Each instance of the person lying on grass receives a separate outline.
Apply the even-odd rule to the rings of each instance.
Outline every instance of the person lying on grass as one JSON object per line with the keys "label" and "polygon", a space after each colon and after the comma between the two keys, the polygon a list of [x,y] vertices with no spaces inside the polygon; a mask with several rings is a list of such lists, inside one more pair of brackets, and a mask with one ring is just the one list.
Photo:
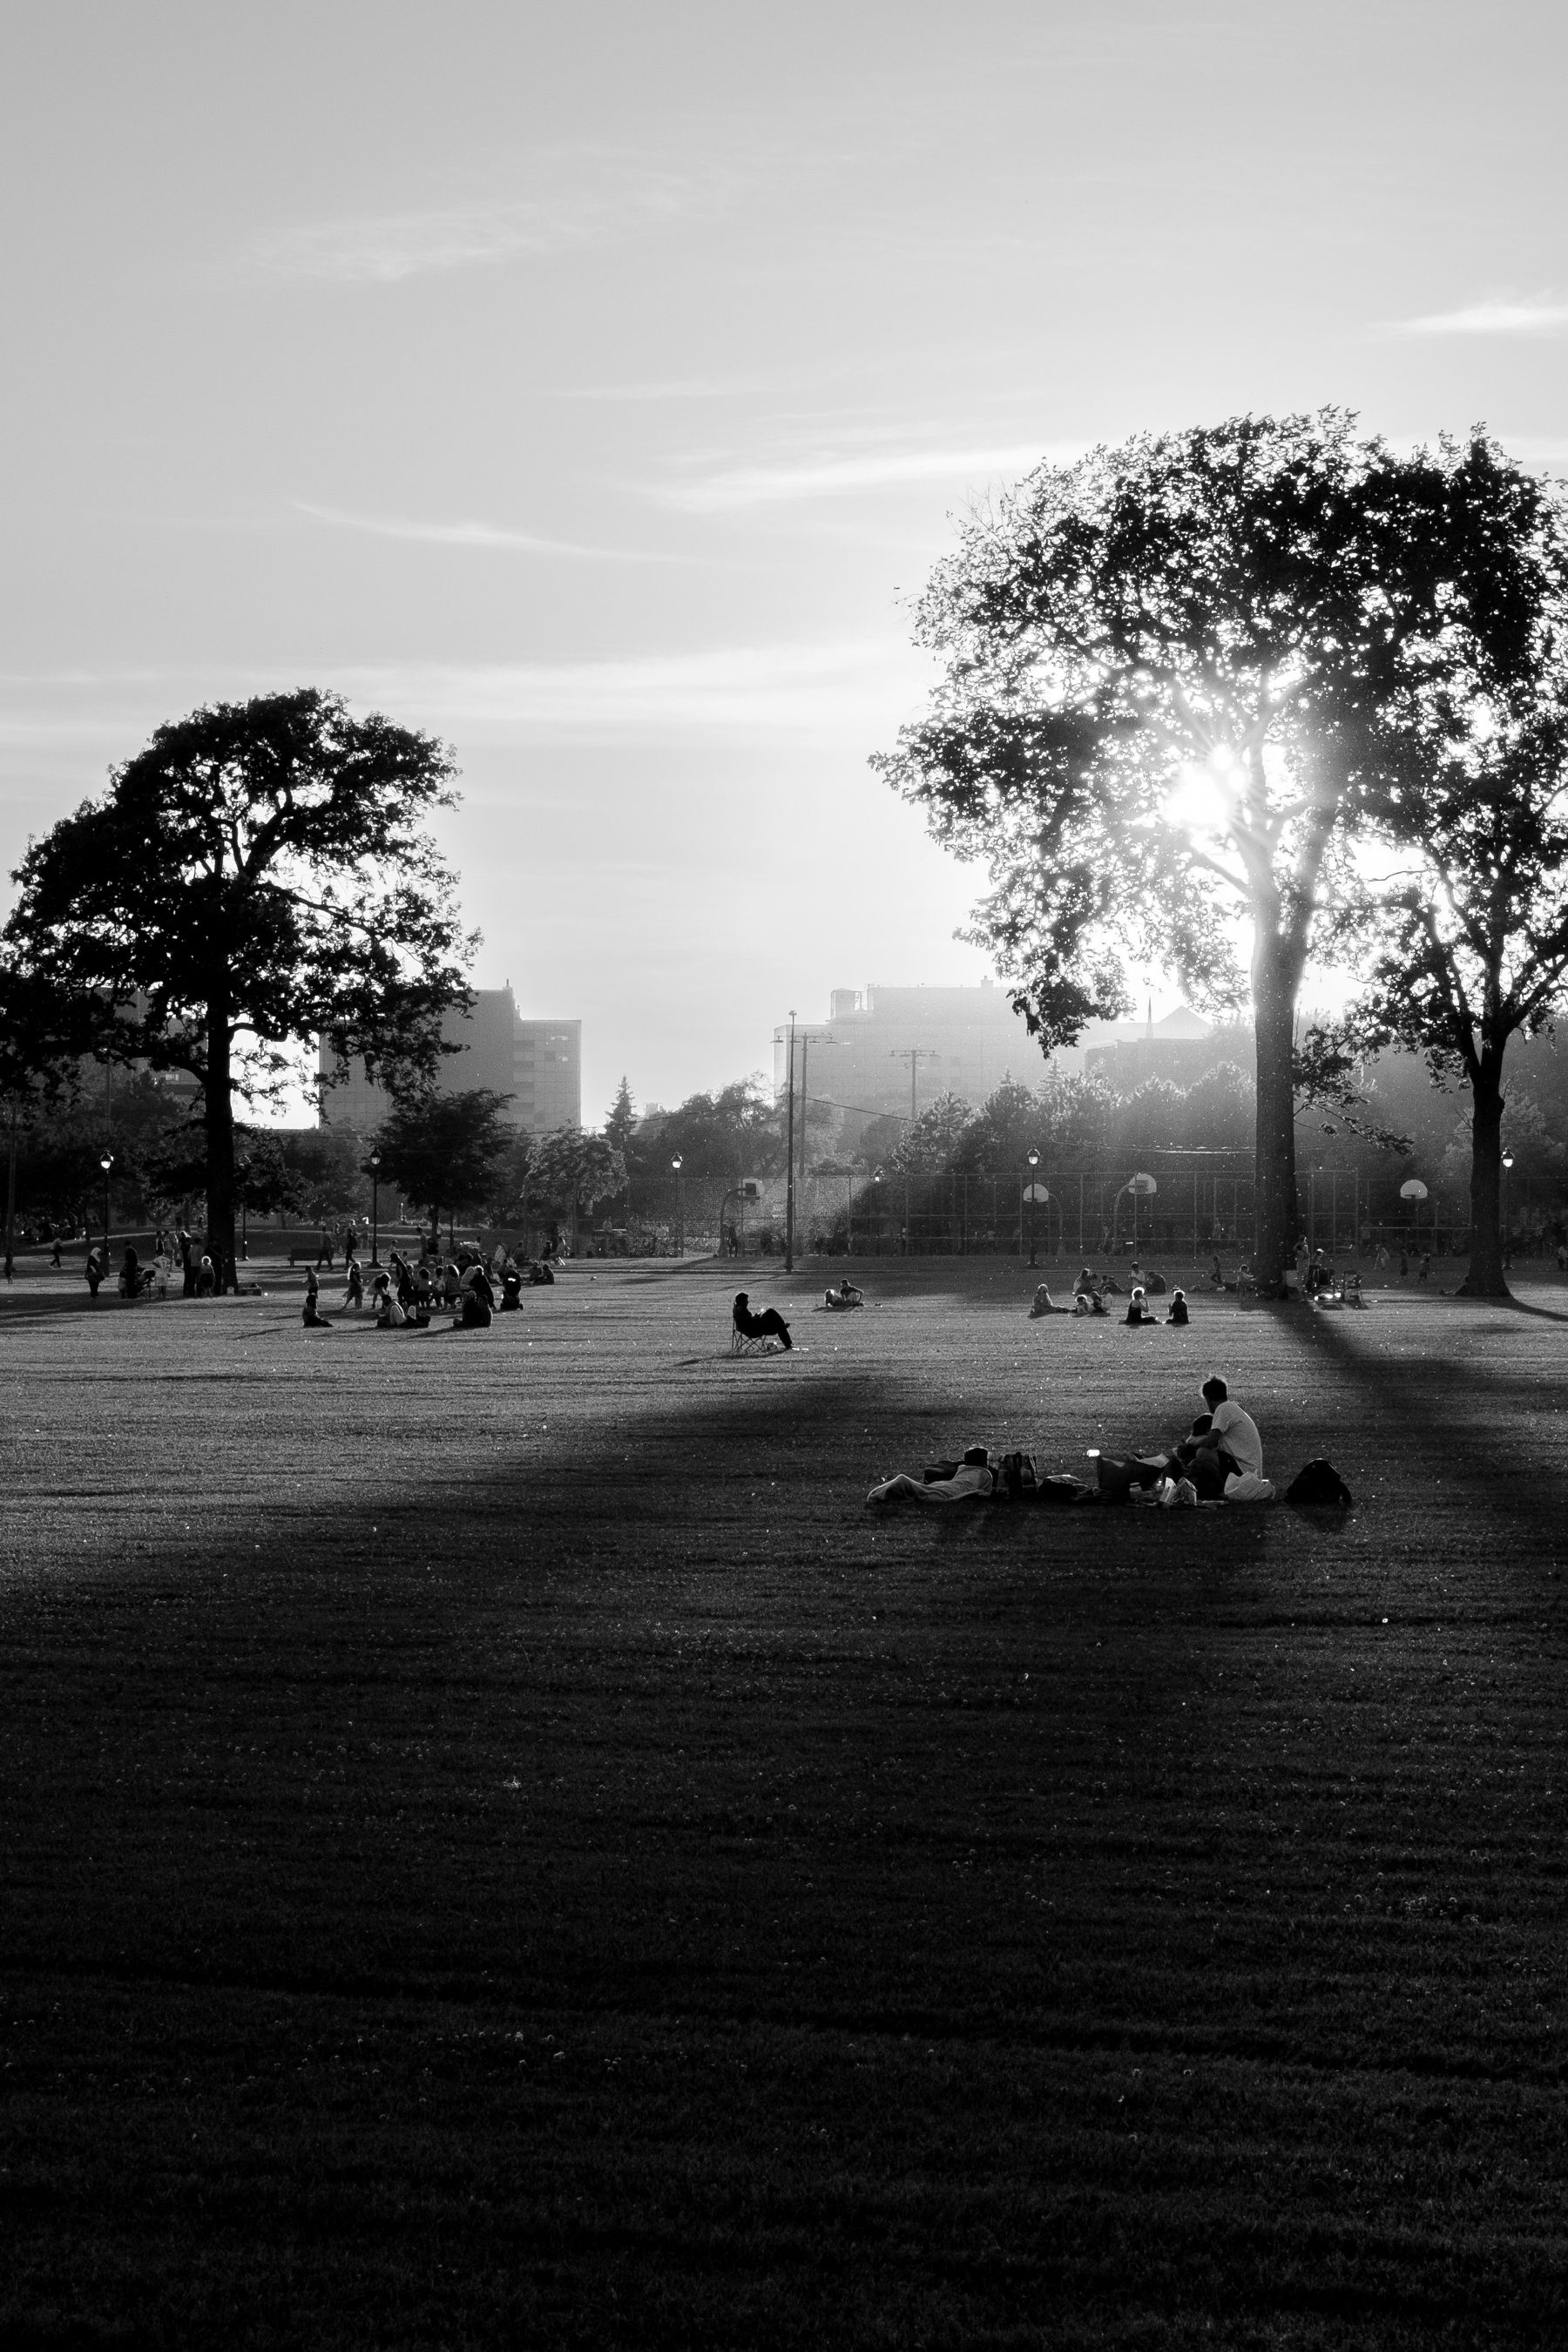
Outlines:
{"label": "person lying on grass", "polygon": [[825,1295],[825,1307],[833,1311],[847,1311],[864,1306],[864,1296],[858,1287],[851,1284],[846,1276],[837,1287],[829,1286]]}
{"label": "person lying on grass", "polygon": [[732,1324],[736,1332],[745,1339],[779,1338],[785,1351],[792,1350],[792,1342],[789,1327],[778,1309],[769,1307],[756,1313],[750,1310],[748,1294],[742,1292],[735,1295],[732,1311]]}
{"label": "person lying on grass", "polygon": [[877,1484],[865,1498],[869,1507],[904,1498],[931,1505],[987,1498],[994,1484],[987,1448],[981,1445],[968,1448],[952,1477],[921,1482],[904,1473]]}

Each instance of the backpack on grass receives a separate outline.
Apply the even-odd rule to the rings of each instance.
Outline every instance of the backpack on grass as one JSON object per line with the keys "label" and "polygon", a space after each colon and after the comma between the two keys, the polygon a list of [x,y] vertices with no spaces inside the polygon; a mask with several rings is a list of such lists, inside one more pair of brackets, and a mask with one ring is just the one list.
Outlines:
{"label": "backpack on grass", "polygon": [[1352,1501],[1351,1491],[1330,1462],[1323,1457],[1316,1457],[1306,1464],[1286,1490],[1285,1500],[1291,1504],[1309,1507],[1349,1507]]}

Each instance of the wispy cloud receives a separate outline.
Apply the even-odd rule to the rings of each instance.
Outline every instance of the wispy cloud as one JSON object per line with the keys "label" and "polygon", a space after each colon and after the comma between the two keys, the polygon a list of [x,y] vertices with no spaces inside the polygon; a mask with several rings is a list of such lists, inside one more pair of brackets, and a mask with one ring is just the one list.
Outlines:
{"label": "wispy cloud", "polygon": [[731,177],[717,171],[680,172],[573,152],[542,156],[535,165],[537,178],[554,184],[469,191],[426,208],[342,217],[274,230],[255,240],[248,257],[253,268],[276,278],[325,283],[395,284],[411,277],[498,263],[519,256],[542,256],[636,235],[671,221],[714,199]]}
{"label": "wispy cloud", "polygon": [[608,385],[587,386],[562,391],[553,396],[595,403],[648,404],[735,397],[762,389],[767,380],[758,376],[712,375]]}
{"label": "wispy cloud", "polygon": [[909,446],[825,454],[772,464],[745,465],[719,468],[697,478],[664,486],[655,493],[661,502],[692,511],[722,511],[843,497],[861,492],[932,481],[955,481],[1026,472],[1047,457],[1059,457],[1067,454],[1037,442],[975,447]]}
{"label": "wispy cloud", "polygon": [[1403,335],[1427,337],[1459,337],[1527,336],[1559,333],[1568,329],[1568,302],[1544,295],[1533,298],[1494,298],[1450,311],[1420,316],[1393,323],[1391,331]]}
{"label": "wispy cloud", "polygon": [[296,662],[211,671],[62,673],[0,677],[0,746],[132,753],[170,711],[294,688],[308,680],[343,692],[358,709],[378,709],[464,746],[550,742],[623,745],[737,740],[754,750],[787,740],[829,740],[860,749],[883,741],[919,704],[928,681],[928,662],[900,635],[833,642],[775,642],[578,662],[339,664],[320,651]]}
{"label": "wispy cloud", "polygon": [[736,736],[754,745],[773,738],[830,737],[866,742],[881,740],[919,699],[924,675],[919,658],[903,640],[892,637],[825,645],[774,645],[561,665],[421,665],[338,673],[335,680],[354,702],[390,709],[457,741],[672,740]]}
{"label": "wispy cloud", "polygon": [[358,514],[298,499],[291,502],[294,511],[325,525],[381,538],[440,546],[528,553],[618,563],[688,562],[701,560],[689,556],[598,547],[525,532],[482,521],[429,522],[396,517],[381,517]]}

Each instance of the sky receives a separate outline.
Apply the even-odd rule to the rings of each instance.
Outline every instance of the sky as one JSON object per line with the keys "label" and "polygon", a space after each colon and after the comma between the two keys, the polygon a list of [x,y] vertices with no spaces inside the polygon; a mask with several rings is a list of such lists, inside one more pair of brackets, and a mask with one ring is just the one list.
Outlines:
{"label": "sky", "polygon": [[664,1104],[771,1065],[771,1031],[790,1008],[820,1020],[832,987],[978,982],[988,959],[955,937],[985,877],[952,861],[867,765],[920,710],[930,674],[910,643],[911,603],[970,504],[1047,457],[1238,413],[1344,404],[1400,442],[1483,422],[1531,464],[1568,465],[1568,282],[1561,110],[1568,14],[1557,6],[1426,0],[1108,0],[747,5],[270,0],[264,10],[68,0],[6,14],[0,39],[3,571],[0,574],[0,869],[141,746],[153,726],[205,702],[313,683],[448,740],[462,770],[462,805],[438,825],[481,943],[474,980],[512,986],[524,1014],[583,1019],[584,1120],[602,1119],[619,1079]]}

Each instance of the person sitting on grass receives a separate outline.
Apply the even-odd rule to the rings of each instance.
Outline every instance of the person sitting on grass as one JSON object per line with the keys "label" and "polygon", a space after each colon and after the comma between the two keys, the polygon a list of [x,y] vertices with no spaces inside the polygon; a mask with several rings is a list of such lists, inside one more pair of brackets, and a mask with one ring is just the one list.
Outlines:
{"label": "person sitting on grass", "polygon": [[1100,1457],[1097,1474],[1102,1492],[1123,1496],[1133,1488],[1156,1488],[1165,1480],[1189,1480],[1200,1501],[1223,1500],[1232,1479],[1243,1481],[1243,1492],[1236,1499],[1265,1499],[1273,1493],[1262,1477],[1262,1447],[1256,1423],[1229,1396],[1225,1379],[1212,1374],[1202,1386],[1205,1412],[1194,1423],[1191,1433],[1174,1447],[1142,1457]]}
{"label": "person sitting on grass", "polygon": [[1204,1381],[1201,1393],[1206,1409],[1206,1420],[1194,1423],[1193,1434],[1174,1449],[1201,1499],[1222,1497],[1230,1476],[1262,1478],[1263,1453],[1259,1433],[1253,1419],[1230,1397],[1226,1381],[1216,1373]]}
{"label": "person sitting on grass", "polygon": [[408,1319],[406,1311],[393,1291],[386,1273],[377,1273],[374,1279],[370,1304],[377,1328],[389,1329],[404,1328]]}
{"label": "person sitting on grass", "polygon": [[825,1294],[825,1305],[830,1310],[846,1311],[863,1307],[864,1294],[845,1276],[837,1287],[830,1286]]}
{"label": "person sitting on grass", "polygon": [[877,1484],[865,1497],[868,1506],[907,1499],[932,1505],[988,1498],[994,1484],[988,1451],[984,1445],[968,1448],[951,1477],[921,1482],[904,1473]]}
{"label": "person sitting on grass", "polygon": [[1051,1298],[1047,1285],[1043,1282],[1037,1286],[1029,1312],[1029,1319],[1035,1319],[1045,1316],[1058,1314],[1069,1315],[1076,1311],[1071,1307],[1057,1305]]}
{"label": "person sitting on grass", "polygon": [[489,1328],[492,1322],[495,1306],[494,1291],[481,1264],[477,1263],[467,1270],[460,1287],[460,1310],[454,1325],[454,1328]]}
{"label": "person sitting on grass", "polygon": [[1189,1323],[1189,1314],[1184,1290],[1179,1286],[1173,1291],[1170,1309],[1165,1318],[1167,1325],[1185,1328]]}
{"label": "person sitting on grass", "polygon": [[1154,1326],[1159,1318],[1149,1307],[1142,1286],[1133,1287],[1124,1320],[1128,1327]]}
{"label": "person sitting on grass", "polygon": [[755,1314],[750,1310],[748,1294],[742,1292],[736,1295],[732,1310],[732,1320],[734,1330],[743,1338],[754,1339],[777,1337],[785,1351],[791,1351],[793,1344],[788,1325],[778,1310],[771,1306]]}
{"label": "person sitting on grass", "polygon": [[515,1312],[519,1310],[521,1291],[523,1276],[518,1265],[510,1261],[505,1267],[501,1276],[502,1292],[499,1312]]}
{"label": "person sitting on grass", "polygon": [[320,1313],[319,1286],[315,1267],[312,1264],[307,1267],[306,1289],[302,1311],[302,1323],[306,1328],[330,1329],[334,1327]]}

